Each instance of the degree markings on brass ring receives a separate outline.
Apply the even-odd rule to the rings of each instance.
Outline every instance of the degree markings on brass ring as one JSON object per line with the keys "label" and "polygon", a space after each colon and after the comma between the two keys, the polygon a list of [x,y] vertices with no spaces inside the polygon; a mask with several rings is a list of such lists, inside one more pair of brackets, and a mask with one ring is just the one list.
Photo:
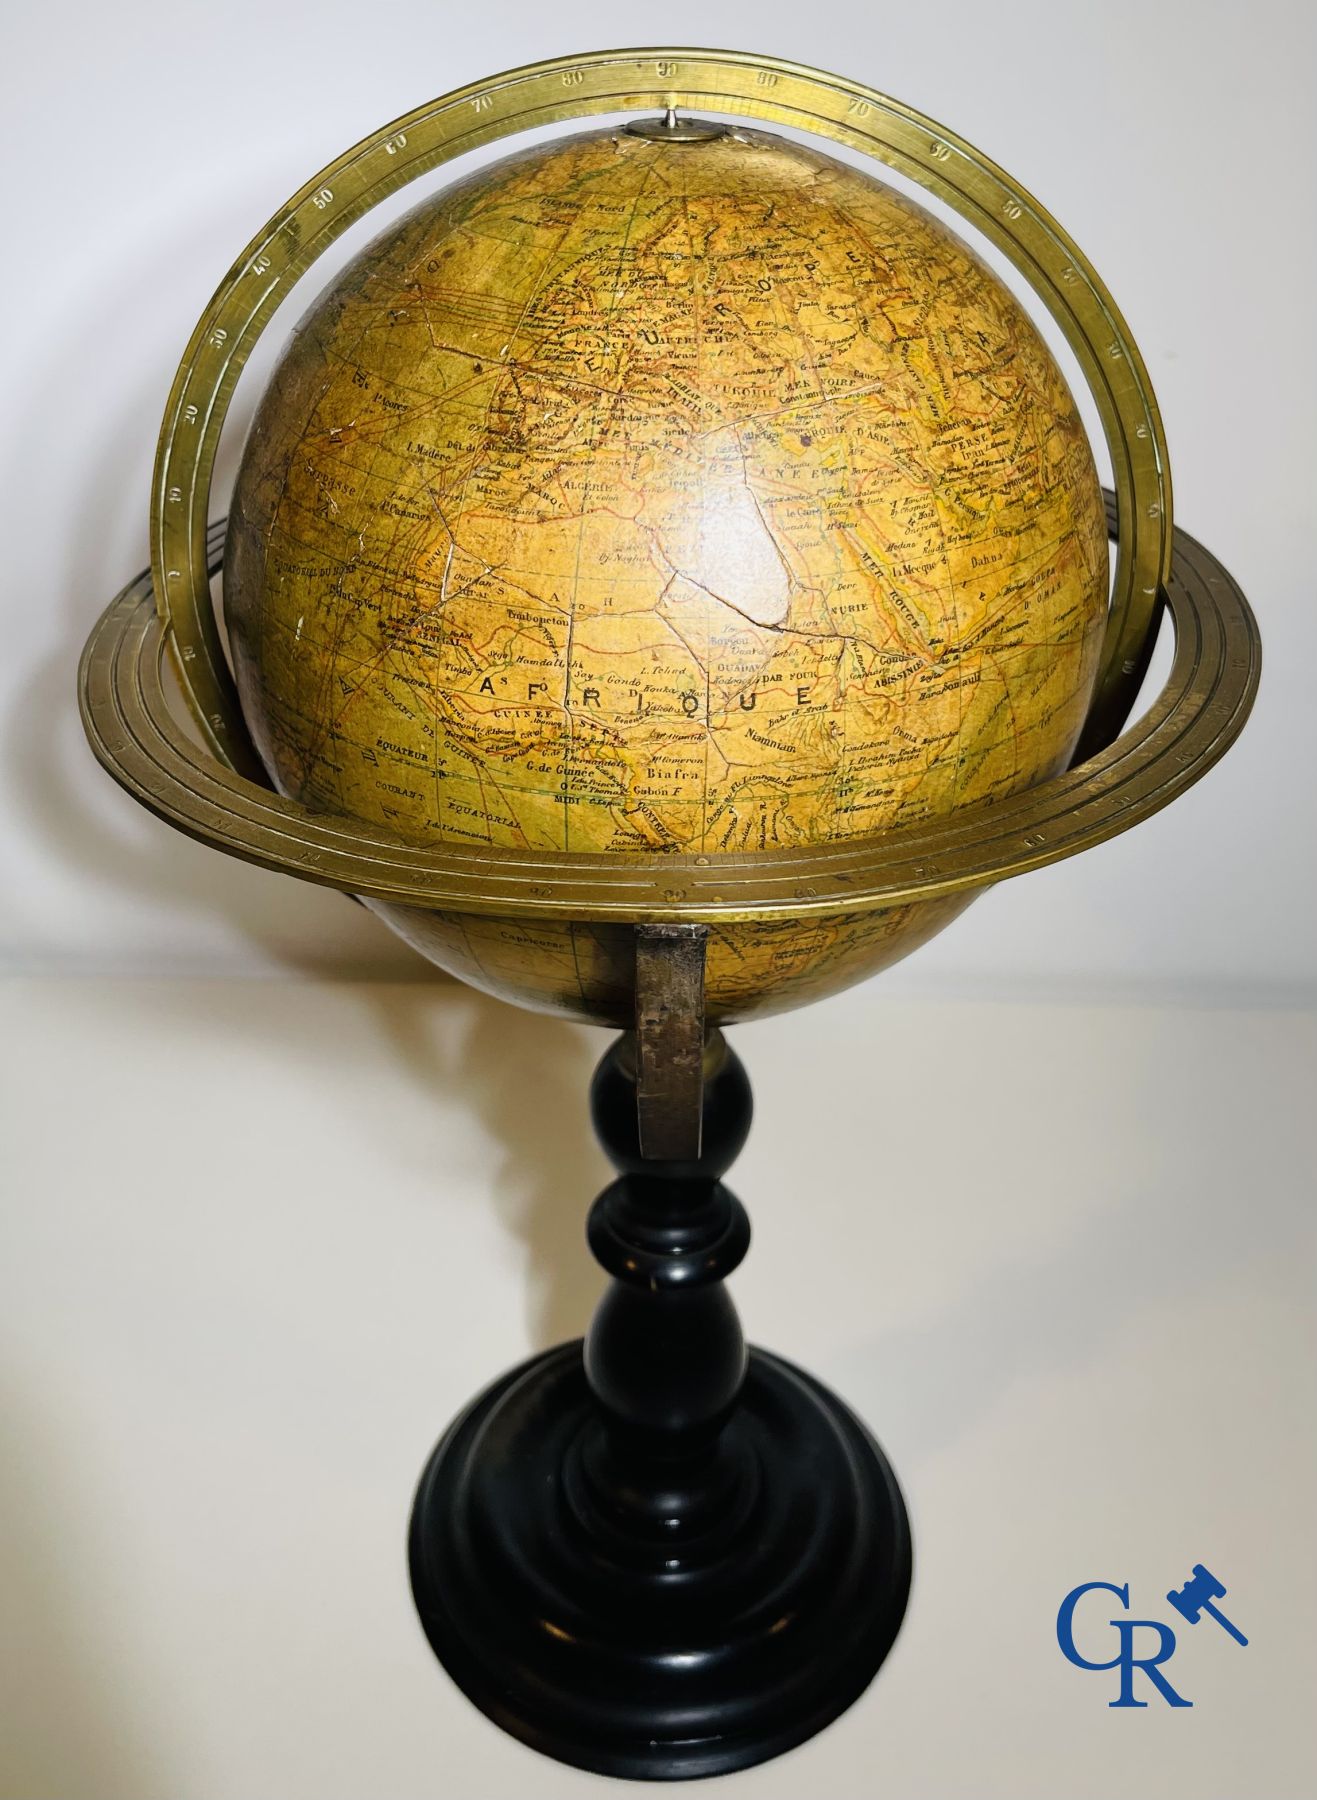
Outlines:
{"label": "degree markings on brass ring", "polygon": [[[946,142],[933,122],[843,78],[784,66],[780,71],[728,53],[698,53],[647,60],[605,52],[578,63],[548,64],[508,72],[480,90],[441,97],[326,168],[323,181],[271,227],[268,240],[222,290],[214,315],[229,335],[223,348],[201,341],[187,384],[206,388],[204,434],[197,447],[165,441],[160,465],[162,476],[179,462],[194,512],[207,510],[210,483],[198,484],[197,459],[207,460],[227,407],[223,389],[246,359],[249,319],[237,319],[234,283],[244,274],[269,276],[275,256],[290,260],[300,272],[368,206],[459,152],[468,135],[499,137],[586,111],[672,103],[674,95],[636,92],[652,69],[664,83],[681,74],[684,104],[710,103],[755,117],[754,93],[760,90],[787,121],[825,135],[856,132],[876,159],[904,169],[954,203],[963,216],[975,203],[975,184],[985,177],[996,183],[1009,250],[1029,285],[1041,294],[1045,265],[1036,240],[1040,232],[1057,243],[1057,229],[1046,213],[1039,218],[1003,175],[972,149]],[[1080,291],[1069,317],[1077,345],[1094,358],[1094,315],[1120,334],[1119,318],[1096,277],[1068,256],[1060,279]],[[1145,420],[1153,419],[1142,379],[1125,358],[1120,394],[1108,381],[1098,399],[1105,416],[1117,422],[1136,397]],[[1130,533],[1131,566],[1118,590],[1117,604],[1125,607],[1132,592],[1147,597],[1135,574],[1164,551],[1167,523],[1163,506],[1160,540]],[[1152,473],[1127,463],[1130,492],[1146,504],[1148,479],[1165,492],[1153,426],[1127,427],[1134,438],[1154,440]],[[191,545],[175,544],[172,560],[186,560],[193,573],[184,611],[208,606]],[[266,312],[285,276],[275,272],[257,310]],[[464,107],[483,121],[469,129],[458,122]],[[160,525],[166,535],[181,528],[161,510]],[[198,423],[197,409],[174,424]],[[573,89],[573,99],[549,97]]]}
{"label": "degree markings on brass ring", "polygon": [[[292,818],[287,803],[216,768],[192,743],[169,726],[170,712],[157,678],[162,638],[148,574],[130,585],[107,610],[88,660],[84,703],[93,734],[120,779],[208,838],[233,849],[235,839],[268,866],[316,867],[322,876],[344,856],[356,864],[342,876],[342,885],[381,885],[387,876],[394,897],[419,898],[413,871],[427,868],[428,859],[397,853],[397,846],[345,842],[329,821]],[[1087,779],[1080,809],[1055,792],[1050,801],[1063,809],[1044,819],[1052,833],[1041,860],[1050,860],[1092,841],[1104,818],[1119,821],[1130,811],[1153,810],[1179,788],[1189,767],[1206,754],[1209,764],[1225,745],[1212,720],[1243,720],[1252,690],[1247,675],[1257,658],[1241,653],[1238,636],[1226,653],[1225,640],[1240,631],[1252,642],[1248,609],[1218,566],[1190,540],[1172,601],[1173,610],[1187,609],[1177,635],[1203,634],[1223,641],[1216,665],[1177,658],[1178,678],[1168,718]],[[471,900],[469,858],[436,872],[455,900]],[[993,842],[1007,843],[1009,831],[978,841],[977,876],[968,872],[971,886],[1012,870],[987,872]],[[786,868],[764,871],[757,907],[792,912],[768,897],[769,888],[790,878]],[[916,882],[934,879],[941,865],[914,852],[906,866]],[[614,879],[612,897],[598,916],[621,916],[629,903]],[[208,552],[216,558],[222,543],[223,520],[207,532]],[[826,889],[841,878],[830,856],[819,873]],[[125,656],[139,680],[124,680],[114,669]],[[868,887],[878,872],[860,860],[857,876]],[[532,892],[543,901],[559,893],[541,880]],[[1162,759],[1171,766],[1150,785],[1150,769]],[[722,906],[727,896],[710,892],[698,903]],[[1214,595],[1223,588],[1235,598],[1223,611]],[[231,832],[216,827],[215,811],[233,823]],[[584,904],[595,906],[584,871]],[[888,884],[895,884],[899,863],[886,869]],[[516,887],[525,875],[508,873],[502,878]],[[200,779],[179,779],[178,764]],[[1027,841],[1048,835],[1031,825]],[[315,843],[297,833],[314,831]]]}

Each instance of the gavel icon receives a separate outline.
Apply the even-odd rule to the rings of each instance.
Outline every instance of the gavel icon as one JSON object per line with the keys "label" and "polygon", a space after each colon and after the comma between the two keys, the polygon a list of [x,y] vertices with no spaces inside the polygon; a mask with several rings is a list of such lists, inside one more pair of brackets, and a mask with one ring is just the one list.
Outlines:
{"label": "gavel icon", "polygon": [[1206,1613],[1228,1632],[1241,1646],[1247,1646],[1248,1640],[1213,1604],[1214,1600],[1225,1595],[1227,1589],[1201,1564],[1195,1564],[1190,1578],[1180,1589],[1167,1592],[1167,1600],[1188,1623],[1196,1625],[1202,1613]]}

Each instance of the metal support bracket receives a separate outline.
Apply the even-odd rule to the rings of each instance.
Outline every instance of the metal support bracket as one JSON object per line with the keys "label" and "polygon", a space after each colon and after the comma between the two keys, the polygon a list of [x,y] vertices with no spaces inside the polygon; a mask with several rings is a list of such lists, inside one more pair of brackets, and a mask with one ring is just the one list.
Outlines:
{"label": "metal support bracket", "polygon": [[704,978],[708,927],[702,924],[661,924],[636,927],[636,1050],[638,1126],[642,1157],[656,1161],[695,1161],[701,1152],[705,1040]]}

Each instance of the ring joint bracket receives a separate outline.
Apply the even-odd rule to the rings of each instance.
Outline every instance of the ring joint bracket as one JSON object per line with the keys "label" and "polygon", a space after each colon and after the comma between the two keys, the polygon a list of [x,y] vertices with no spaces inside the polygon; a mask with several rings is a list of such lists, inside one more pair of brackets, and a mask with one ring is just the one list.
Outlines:
{"label": "ring joint bracket", "polygon": [[696,1162],[701,1155],[705,1046],[705,969],[708,929],[704,924],[639,925],[636,932],[636,1008],[635,1047],[639,1140],[642,1157],[650,1161]]}

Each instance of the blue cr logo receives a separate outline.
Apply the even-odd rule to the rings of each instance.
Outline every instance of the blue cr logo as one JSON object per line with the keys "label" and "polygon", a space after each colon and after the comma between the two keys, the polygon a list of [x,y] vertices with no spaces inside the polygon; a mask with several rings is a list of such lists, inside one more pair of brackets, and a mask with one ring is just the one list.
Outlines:
{"label": "blue cr logo", "polygon": [[[1095,1581],[1081,1584],[1066,1595],[1057,1614],[1056,1629],[1058,1644],[1063,1654],[1074,1666],[1090,1671],[1120,1670],[1118,1696],[1107,1704],[1114,1708],[1145,1707],[1149,1702],[1135,1695],[1135,1671],[1140,1670],[1168,1705],[1183,1708],[1192,1706],[1171,1684],[1161,1668],[1175,1652],[1176,1640],[1173,1630],[1161,1621],[1126,1617],[1110,1618],[1104,1622],[1118,1634],[1117,1654],[1102,1662],[1082,1655],[1074,1643],[1075,1610],[1086,1595],[1099,1591],[1116,1595],[1127,1614],[1129,1606],[1129,1586]],[[1136,1654],[1136,1636],[1139,1632],[1155,1634],[1155,1646],[1143,1638],[1138,1647],[1148,1654]]]}

